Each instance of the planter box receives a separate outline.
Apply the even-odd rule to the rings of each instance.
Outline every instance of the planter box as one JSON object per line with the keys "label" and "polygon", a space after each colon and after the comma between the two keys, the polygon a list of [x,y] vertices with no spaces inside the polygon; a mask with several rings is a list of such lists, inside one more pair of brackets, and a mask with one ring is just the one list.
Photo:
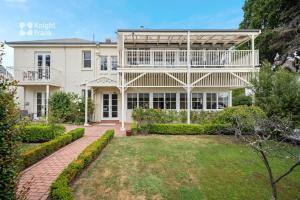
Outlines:
{"label": "planter box", "polygon": [[130,130],[126,130],[126,136],[132,136],[132,131]]}

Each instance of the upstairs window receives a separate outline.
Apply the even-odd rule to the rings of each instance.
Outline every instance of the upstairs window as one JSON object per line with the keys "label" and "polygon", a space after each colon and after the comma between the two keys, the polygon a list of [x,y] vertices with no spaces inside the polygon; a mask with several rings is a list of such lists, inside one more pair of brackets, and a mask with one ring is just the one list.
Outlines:
{"label": "upstairs window", "polygon": [[86,68],[91,68],[91,51],[83,51],[83,67]]}
{"label": "upstairs window", "polygon": [[117,56],[111,56],[111,62],[112,70],[117,70],[118,65],[118,61]]}
{"label": "upstairs window", "polygon": [[100,70],[105,71],[107,70],[107,56],[100,56]]}

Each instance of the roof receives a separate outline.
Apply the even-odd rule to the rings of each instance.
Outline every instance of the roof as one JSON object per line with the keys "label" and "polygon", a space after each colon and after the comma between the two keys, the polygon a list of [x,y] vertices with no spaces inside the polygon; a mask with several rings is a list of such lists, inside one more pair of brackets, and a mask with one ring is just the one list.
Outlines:
{"label": "roof", "polygon": [[219,33],[224,32],[222,33],[243,32],[247,32],[260,33],[260,30],[258,29],[118,29],[117,32],[200,32],[207,33],[212,32]]}
{"label": "roof", "polygon": [[101,45],[115,45],[118,43],[114,42],[99,42],[77,38],[65,38],[63,39],[54,39],[40,40],[22,41],[14,41],[6,42],[7,45],[12,46],[17,46],[22,45],[20,46],[28,45],[32,46],[37,45],[59,45],[71,45],[75,46],[80,45],[84,45],[93,46],[98,44]]}

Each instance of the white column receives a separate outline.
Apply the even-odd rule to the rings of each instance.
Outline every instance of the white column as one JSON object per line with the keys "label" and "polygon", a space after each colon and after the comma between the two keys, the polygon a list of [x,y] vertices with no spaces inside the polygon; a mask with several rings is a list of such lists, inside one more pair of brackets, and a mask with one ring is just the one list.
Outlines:
{"label": "white column", "polygon": [[251,42],[252,56],[252,66],[254,69],[255,65],[255,39],[253,33],[251,36]]}
{"label": "white column", "polygon": [[84,126],[89,126],[88,121],[88,91],[87,82],[85,85],[85,121]]}
{"label": "white column", "polygon": [[232,107],[232,90],[230,90],[229,93],[229,98],[228,101],[229,99],[228,105],[229,103],[229,107]]}
{"label": "white column", "polygon": [[48,108],[49,103],[48,105],[49,99],[49,85],[46,85],[46,121],[48,124],[48,120],[49,106]]}
{"label": "white column", "polygon": [[[124,75],[125,75],[123,71],[121,74],[121,105],[122,103],[121,107],[122,111],[121,112],[121,131],[125,131],[125,82]],[[121,67],[124,68],[125,58],[125,54],[124,35],[122,35],[122,46],[121,51],[122,55],[121,58]]]}
{"label": "white column", "polygon": [[191,68],[190,55],[190,33],[188,30],[187,37],[187,89],[186,87],[187,93],[187,124],[190,124],[190,119],[191,103],[191,97],[190,99],[191,93],[190,72]]}

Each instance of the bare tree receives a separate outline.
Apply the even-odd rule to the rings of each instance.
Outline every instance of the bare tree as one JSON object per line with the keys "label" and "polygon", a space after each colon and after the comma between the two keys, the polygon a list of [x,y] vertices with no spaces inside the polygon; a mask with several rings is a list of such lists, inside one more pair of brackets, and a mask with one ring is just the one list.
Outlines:
{"label": "bare tree", "polygon": [[[296,167],[300,165],[300,154],[292,151],[292,146],[291,142],[290,137],[293,133],[293,131],[290,120],[284,120],[275,118],[269,119],[254,119],[242,120],[237,118],[235,119],[236,123],[233,127],[236,137],[252,147],[258,154],[262,161],[268,173],[268,176],[272,191],[272,200],[277,200],[278,198],[277,184],[285,177],[289,175]],[[271,157],[276,157],[283,160],[287,159],[292,161],[292,163],[287,170],[277,177],[276,178],[274,174],[272,168],[269,161]]]}

